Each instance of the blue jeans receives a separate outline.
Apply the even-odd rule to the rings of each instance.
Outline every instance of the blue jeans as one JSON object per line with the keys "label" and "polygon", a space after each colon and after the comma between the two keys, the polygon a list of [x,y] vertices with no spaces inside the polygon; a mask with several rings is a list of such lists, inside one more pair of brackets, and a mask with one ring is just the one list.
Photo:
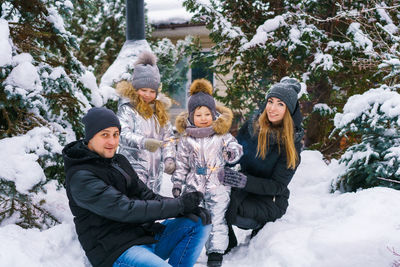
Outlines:
{"label": "blue jeans", "polygon": [[[166,227],[162,233],[156,235],[155,238],[158,242],[154,244],[146,245],[137,245],[133,246],[127,250],[114,262],[113,267],[152,267],[175,266],[193,266],[196,262],[209,235],[211,229],[211,225],[203,226],[200,218],[197,222],[182,217],[174,219],[166,220],[162,222]],[[169,259],[168,263],[164,260]]]}

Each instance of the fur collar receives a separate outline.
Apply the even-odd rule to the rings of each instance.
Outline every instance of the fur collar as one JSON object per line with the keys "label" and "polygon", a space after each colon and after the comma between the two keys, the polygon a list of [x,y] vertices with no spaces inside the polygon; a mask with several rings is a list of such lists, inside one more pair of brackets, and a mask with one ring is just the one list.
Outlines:
{"label": "fur collar", "polygon": [[[232,111],[228,108],[217,104],[216,109],[219,114],[217,115],[217,119],[212,123],[212,127],[216,134],[221,135],[228,133],[230,129],[232,123],[233,115]],[[178,133],[183,134],[188,126],[189,123],[188,118],[188,113],[187,111],[179,114],[176,119],[175,124]]]}

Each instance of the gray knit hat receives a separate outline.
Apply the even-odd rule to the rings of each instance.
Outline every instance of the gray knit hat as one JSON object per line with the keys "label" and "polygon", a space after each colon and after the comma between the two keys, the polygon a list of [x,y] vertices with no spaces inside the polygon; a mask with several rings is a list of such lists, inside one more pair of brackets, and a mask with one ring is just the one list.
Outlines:
{"label": "gray knit hat", "polygon": [[278,98],[284,102],[287,106],[289,110],[292,115],[295,110],[298,99],[298,94],[301,90],[301,86],[299,82],[295,79],[293,78],[286,77],[282,78],[280,82],[272,86],[269,91],[266,98],[267,100],[271,97],[275,97]]}
{"label": "gray knit hat", "polygon": [[102,130],[111,127],[117,127],[121,132],[121,127],[120,122],[118,118],[113,111],[104,107],[92,107],[87,113],[82,120],[85,126],[85,141],[89,143],[89,140],[93,138],[93,136]]}
{"label": "gray knit hat", "polygon": [[138,59],[135,63],[132,78],[132,83],[133,87],[137,90],[143,88],[149,88],[155,90],[157,93],[160,85],[160,75],[159,70],[156,64],[157,59],[156,59],[155,55],[148,51],[144,51],[139,55]]}
{"label": "gray knit hat", "polygon": [[193,118],[195,109],[201,106],[205,106],[209,108],[212,114],[213,120],[215,120],[216,116],[216,106],[214,98],[212,96],[212,90],[213,92],[212,84],[208,80],[204,79],[197,79],[193,81],[190,87],[189,94],[191,95],[188,102],[189,120],[192,124],[194,123]]}

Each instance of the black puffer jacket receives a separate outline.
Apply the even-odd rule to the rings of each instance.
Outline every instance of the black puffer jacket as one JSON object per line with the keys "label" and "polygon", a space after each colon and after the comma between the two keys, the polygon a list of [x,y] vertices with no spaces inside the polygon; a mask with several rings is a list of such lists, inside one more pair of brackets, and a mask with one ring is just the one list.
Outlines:
{"label": "black puffer jacket", "polygon": [[[240,161],[241,168],[241,172],[247,176],[247,183],[244,189],[233,188],[231,194],[231,201],[226,216],[228,224],[235,224],[237,215],[255,220],[261,224],[278,219],[284,215],[288,205],[289,191],[287,187],[295,172],[295,170],[287,168],[286,154],[284,146],[281,143],[279,152],[279,144],[272,138],[264,160],[256,156],[258,140],[258,133],[254,133],[253,123],[258,119],[266,105],[252,116],[241,128],[236,138],[243,148],[243,155]],[[301,124],[302,116],[297,106],[293,116],[295,127],[295,147],[299,155],[299,163],[300,161],[300,151],[302,146],[301,141],[304,134]]]}
{"label": "black puffer jacket", "polygon": [[[155,243],[154,235],[164,229],[163,225],[153,222],[156,220],[174,217],[183,212],[183,205],[181,200],[168,198],[155,194],[143,184],[125,157],[119,154],[110,159],[106,159],[101,157],[87,148],[83,141],[77,141],[67,145],[63,150],[66,176],[66,187],[70,208],[72,212],[79,240],[89,260],[94,267],[112,266],[115,260],[127,249],[133,245]],[[129,182],[116,166],[123,169],[131,178]]]}

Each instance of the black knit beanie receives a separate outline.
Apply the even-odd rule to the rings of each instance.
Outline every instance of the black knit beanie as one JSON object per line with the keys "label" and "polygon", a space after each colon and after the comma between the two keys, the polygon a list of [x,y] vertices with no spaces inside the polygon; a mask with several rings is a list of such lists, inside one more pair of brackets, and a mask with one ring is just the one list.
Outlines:
{"label": "black knit beanie", "polygon": [[111,127],[117,127],[121,132],[121,127],[120,122],[118,118],[113,111],[104,107],[92,107],[88,112],[83,118],[82,121],[85,126],[85,142],[89,142],[89,140],[93,138],[93,136],[102,130]]}
{"label": "black knit beanie", "polygon": [[282,78],[280,82],[272,86],[269,91],[266,98],[267,100],[271,97],[275,97],[278,98],[284,102],[288,108],[292,116],[297,104],[298,98],[298,94],[301,90],[301,86],[299,82],[295,79],[293,78],[285,77],[283,78]]}
{"label": "black knit beanie", "polygon": [[191,84],[189,94],[191,95],[188,102],[189,121],[194,124],[193,118],[194,116],[194,112],[197,107],[205,106],[210,109],[214,121],[216,117],[216,106],[215,101],[211,94],[213,89],[211,84],[208,80],[204,79],[197,79]]}

